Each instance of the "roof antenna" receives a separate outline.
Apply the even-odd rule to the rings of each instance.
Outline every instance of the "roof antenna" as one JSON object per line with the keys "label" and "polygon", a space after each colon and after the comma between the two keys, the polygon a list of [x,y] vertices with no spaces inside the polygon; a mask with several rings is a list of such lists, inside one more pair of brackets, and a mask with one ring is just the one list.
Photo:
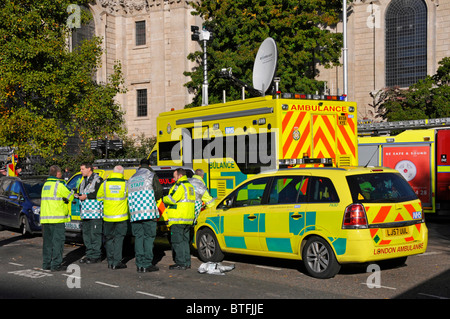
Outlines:
{"label": "roof antenna", "polygon": [[377,148],[367,163],[364,167],[365,168],[367,167],[373,158],[375,154],[377,154],[379,150],[380,146],[380,143],[379,145],[378,143]]}

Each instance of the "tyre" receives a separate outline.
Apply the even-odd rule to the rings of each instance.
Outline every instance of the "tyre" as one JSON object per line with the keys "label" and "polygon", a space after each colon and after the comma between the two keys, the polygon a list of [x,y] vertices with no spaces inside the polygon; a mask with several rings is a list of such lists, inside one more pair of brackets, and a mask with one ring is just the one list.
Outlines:
{"label": "tyre", "polygon": [[31,233],[26,216],[22,215],[20,219],[20,231],[22,235],[23,236],[27,236],[31,234]]}
{"label": "tyre", "polygon": [[198,231],[197,238],[197,249],[199,257],[203,262],[219,262],[223,260],[224,256],[223,252],[222,252],[216,237],[212,230],[207,228],[203,228]]}
{"label": "tyre", "polygon": [[302,251],[302,258],[306,269],[309,274],[313,277],[322,279],[331,278],[335,276],[339,272],[341,265],[337,261],[334,253],[331,247],[326,240],[320,237],[316,236],[311,236],[307,241]]}

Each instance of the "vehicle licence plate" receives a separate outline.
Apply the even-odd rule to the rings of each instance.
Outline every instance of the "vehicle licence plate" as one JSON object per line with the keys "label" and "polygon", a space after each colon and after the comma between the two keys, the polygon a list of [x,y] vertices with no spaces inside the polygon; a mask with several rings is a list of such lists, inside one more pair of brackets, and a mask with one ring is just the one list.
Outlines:
{"label": "vehicle licence plate", "polygon": [[385,230],[385,233],[386,237],[391,237],[398,236],[409,235],[410,234],[409,229],[409,227],[399,227],[397,228],[390,228]]}
{"label": "vehicle licence plate", "polygon": [[66,224],[65,222],[65,227],[66,229],[75,230],[81,230],[80,225],[80,223],[67,222]]}
{"label": "vehicle licence plate", "polygon": [[345,115],[341,115],[339,116],[338,117],[338,125],[342,126],[347,124],[347,117]]}

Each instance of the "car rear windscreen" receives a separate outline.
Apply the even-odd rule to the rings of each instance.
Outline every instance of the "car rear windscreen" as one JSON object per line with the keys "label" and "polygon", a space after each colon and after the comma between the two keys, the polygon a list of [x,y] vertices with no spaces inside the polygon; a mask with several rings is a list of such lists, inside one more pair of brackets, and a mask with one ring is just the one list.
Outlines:
{"label": "car rear windscreen", "polygon": [[45,182],[45,180],[24,180],[23,183],[25,189],[31,199],[40,199],[43,186]]}
{"label": "car rear windscreen", "polygon": [[[170,189],[173,185],[175,183],[173,179],[173,173],[176,169],[157,169],[153,171],[155,172],[155,173],[158,177],[160,182],[163,187],[163,196],[166,196],[169,192]],[[189,170],[186,170],[186,175],[189,179],[193,176],[193,172]]]}
{"label": "car rear windscreen", "polygon": [[376,174],[372,173],[370,174],[366,174],[347,176],[347,179],[353,200],[353,202],[364,203],[391,203],[408,201],[418,199],[418,198],[412,188],[404,178],[398,173],[378,173]]}

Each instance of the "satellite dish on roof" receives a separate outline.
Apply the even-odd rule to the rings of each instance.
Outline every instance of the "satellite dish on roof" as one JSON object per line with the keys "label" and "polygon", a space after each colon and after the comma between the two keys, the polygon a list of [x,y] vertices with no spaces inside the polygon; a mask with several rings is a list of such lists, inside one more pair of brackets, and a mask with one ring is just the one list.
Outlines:
{"label": "satellite dish on roof", "polygon": [[269,37],[264,40],[259,49],[255,59],[253,70],[253,88],[259,91],[264,95],[267,90],[271,85],[273,81],[276,72],[278,55],[276,42],[273,38]]}
{"label": "satellite dish on roof", "polygon": [[276,43],[273,38],[268,37],[261,44],[254,62],[253,75],[253,87],[235,77],[232,73],[231,68],[225,68],[221,69],[219,76],[230,80],[236,84],[241,86],[249,91],[253,96],[264,96],[266,91],[271,87],[276,72],[278,55]]}

